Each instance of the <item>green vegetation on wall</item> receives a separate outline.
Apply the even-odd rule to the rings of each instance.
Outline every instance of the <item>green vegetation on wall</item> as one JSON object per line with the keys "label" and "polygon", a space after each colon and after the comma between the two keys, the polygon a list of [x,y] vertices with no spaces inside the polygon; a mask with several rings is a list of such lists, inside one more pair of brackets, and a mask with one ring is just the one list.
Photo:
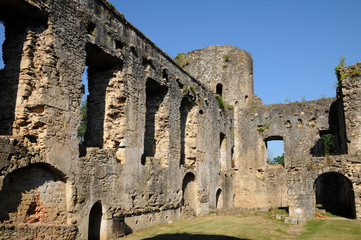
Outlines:
{"label": "green vegetation on wall", "polygon": [[84,142],[84,136],[86,131],[87,123],[87,100],[83,101],[82,101],[80,109],[81,121],[80,125],[78,129],[77,135],[81,142]]}
{"label": "green vegetation on wall", "polygon": [[175,58],[175,60],[180,66],[184,68],[185,66],[189,65],[189,61],[184,55],[184,53],[179,53]]}
{"label": "green vegetation on wall", "polygon": [[[337,77],[338,83],[338,85],[341,84],[344,79],[349,76],[353,76],[360,75],[361,73],[360,67],[358,66],[354,69],[350,71],[345,72],[344,70],[345,64],[345,57],[343,56],[341,56],[340,62],[335,68],[335,72]],[[359,65],[358,63],[357,65]]]}
{"label": "green vegetation on wall", "polygon": [[324,148],[325,156],[332,155],[336,154],[335,153],[335,148],[334,144],[335,136],[332,134],[325,134],[320,138],[322,138],[324,146]]}
{"label": "green vegetation on wall", "polygon": [[224,107],[224,103],[222,97],[218,94],[216,94],[215,97],[217,102],[220,109],[223,109]]}
{"label": "green vegetation on wall", "polygon": [[223,54],[223,58],[225,62],[229,62],[230,60],[230,55],[229,54],[225,54],[224,56]]}

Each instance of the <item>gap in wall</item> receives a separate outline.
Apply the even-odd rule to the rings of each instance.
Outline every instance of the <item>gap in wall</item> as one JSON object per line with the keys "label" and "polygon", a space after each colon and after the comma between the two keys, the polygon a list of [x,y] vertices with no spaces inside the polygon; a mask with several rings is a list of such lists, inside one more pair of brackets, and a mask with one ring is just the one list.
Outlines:
{"label": "gap in wall", "polygon": [[88,72],[88,66],[86,66],[82,75],[82,83],[84,87],[84,93],[81,100],[81,112],[80,110],[81,118],[81,123],[78,130],[78,137],[81,141],[83,143],[85,139],[84,140],[85,131],[86,133],[87,119],[87,98],[89,94],[88,87],[88,75],[87,70]]}
{"label": "gap in wall", "polygon": [[5,27],[3,22],[0,22],[0,46],[1,44],[0,51],[0,69],[3,69],[5,67],[5,63],[3,55],[3,47],[2,47],[5,40]]}
{"label": "gap in wall", "polygon": [[284,167],[284,141],[280,139],[278,140],[269,140],[266,142],[267,150],[267,164],[269,165],[282,164]]}

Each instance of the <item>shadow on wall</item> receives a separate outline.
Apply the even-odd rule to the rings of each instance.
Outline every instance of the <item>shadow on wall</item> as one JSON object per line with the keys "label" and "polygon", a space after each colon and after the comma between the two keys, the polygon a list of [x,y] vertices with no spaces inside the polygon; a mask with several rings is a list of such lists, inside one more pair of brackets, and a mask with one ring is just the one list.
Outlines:
{"label": "shadow on wall", "polygon": [[345,127],[341,118],[339,110],[340,110],[339,102],[335,101],[330,106],[328,123],[329,123],[329,130],[323,130],[319,132],[320,137],[313,146],[310,150],[310,154],[314,157],[321,157],[329,155],[337,155],[344,154],[348,151],[346,149],[345,136],[343,136],[345,131],[344,129]]}
{"label": "shadow on wall", "polygon": [[164,235],[160,235],[149,238],[145,238],[144,240],[170,240],[168,239],[177,240],[248,240],[246,239],[233,237],[220,235],[202,235],[184,234],[162,234]]}
{"label": "shadow on wall", "polygon": [[[63,199],[65,192],[65,176],[56,169],[47,164],[37,163],[32,165],[18,169],[9,174],[5,177],[3,186],[0,192],[0,221],[8,220],[24,222],[25,217],[29,217],[31,216],[36,217],[36,209],[38,212],[41,205],[40,194],[48,199],[49,204],[57,204],[59,211],[64,211],[65,201],[56,202],[58,198]],[[39,217],[40,218],[36,218],[30,223],[40,222],[45,220]],[[57,187],[57,191],[52,191],[51,187]],[[50,188],[48,184],[53,184]],[[57,216],[60,220],[62,216]],[[41,191],[38,187],[42,187]],[[47,220],[51,222],[51,218]],[[51,216],[51,213],[46,214]]]}

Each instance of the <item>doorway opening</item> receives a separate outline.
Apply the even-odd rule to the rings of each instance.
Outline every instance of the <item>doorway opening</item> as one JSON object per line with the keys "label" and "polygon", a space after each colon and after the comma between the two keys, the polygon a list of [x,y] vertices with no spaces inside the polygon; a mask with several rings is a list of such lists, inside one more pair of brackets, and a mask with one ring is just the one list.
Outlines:
{"label": "doorway opening", "polygon": [[324,209],[331,214],[348,218],[354,219],[356,216],[355,212],[355,208],[354,193],[351,181],[343,175],[339,173],[333,172],[329,172],[321,175],[315,180],[314,187],[316,198],[316,207]]}
{"label": "doorway opening", "polygon": [[88,236],[88,240],[99,240],[100,238],[100,234],[102,215],[102,206],[100,202],[101,201],[99,201],[95,203],[91,209],[89,217],[89,225]]}

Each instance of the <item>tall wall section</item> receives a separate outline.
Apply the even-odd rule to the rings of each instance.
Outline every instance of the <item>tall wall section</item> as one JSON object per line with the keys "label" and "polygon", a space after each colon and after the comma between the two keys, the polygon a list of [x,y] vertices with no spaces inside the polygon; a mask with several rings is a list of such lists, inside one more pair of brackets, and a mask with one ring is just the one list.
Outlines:
{"label": "tall wall section", "polygon": [[[342,69],[343,78],[339,83],[336,98],[322,99],[317,101],[264,105],[256,101],[250,104],[248,108],[238,112],[239,116],[238,126],[234,129],[239,129],[240,143],[237,147],[240,154],[236,156],[235,198],[234,203],[235,207],[288,207],[289,217],[286,221],[292,223],[302,223],[314,217],[316,204],[345,217],[361,219],[360,197],[361,193],[360,162],[358,141],[359,137],[358,131],[359,99],[358,83],[360,79],[360,73],[358,64]],[[267,143],[273,140],[284,140],[284,165],[267,165]],[[327,152],[325,147],[326,143],[323,136],[332,134],[332,152]]]}
{"label": "tall wall section", "polygon": [[234,143],[232,165],[234,168],[236,159],[241,154],[240,141],[245,137],[239,134],[241,125],[238,113],[249,107],[251,102],[255,102],[259,101],[258,97],[254,94],[253,67],[253,61],[249,53],[234,46],[222,45],[224,46],[211,46],[203,49],[195,50],[185,54],[179,54],[175,60],[184,66],[185,70],[197,79],[204,84],[216,94],[219,95],[224,103],[225,107],[231,107],[234,111],[233,122],[234,120]]}
{"label": "tall wall section", "polygon": [[[105,0],[68,0],[64,1],[24,0],[0,0],[0,21],[4,22],[6,39],[3,45],[5,68],[0,71],[1,108],[5,110],[0,115],[1,130],[0,145],[0,238],[15,239],[20,237],[39,238],[50,236],[60,239],[85,239],[98,236],[102,239],[116,237],[124,233],[118,222],[125,218],[126,233],[161,223],[178,219],[183,215],[207,213],[211,208],[232,207],[234,195],[232,162],[233,136],[233,111],[226,108],[220,109],[212,91],[192,77],[133,26]],[[82,83],[83,72],[87,75],[89,95],[87,101],[87,129],[82,143],[77,135],[81,120],[80,107],[85,88]]]}

